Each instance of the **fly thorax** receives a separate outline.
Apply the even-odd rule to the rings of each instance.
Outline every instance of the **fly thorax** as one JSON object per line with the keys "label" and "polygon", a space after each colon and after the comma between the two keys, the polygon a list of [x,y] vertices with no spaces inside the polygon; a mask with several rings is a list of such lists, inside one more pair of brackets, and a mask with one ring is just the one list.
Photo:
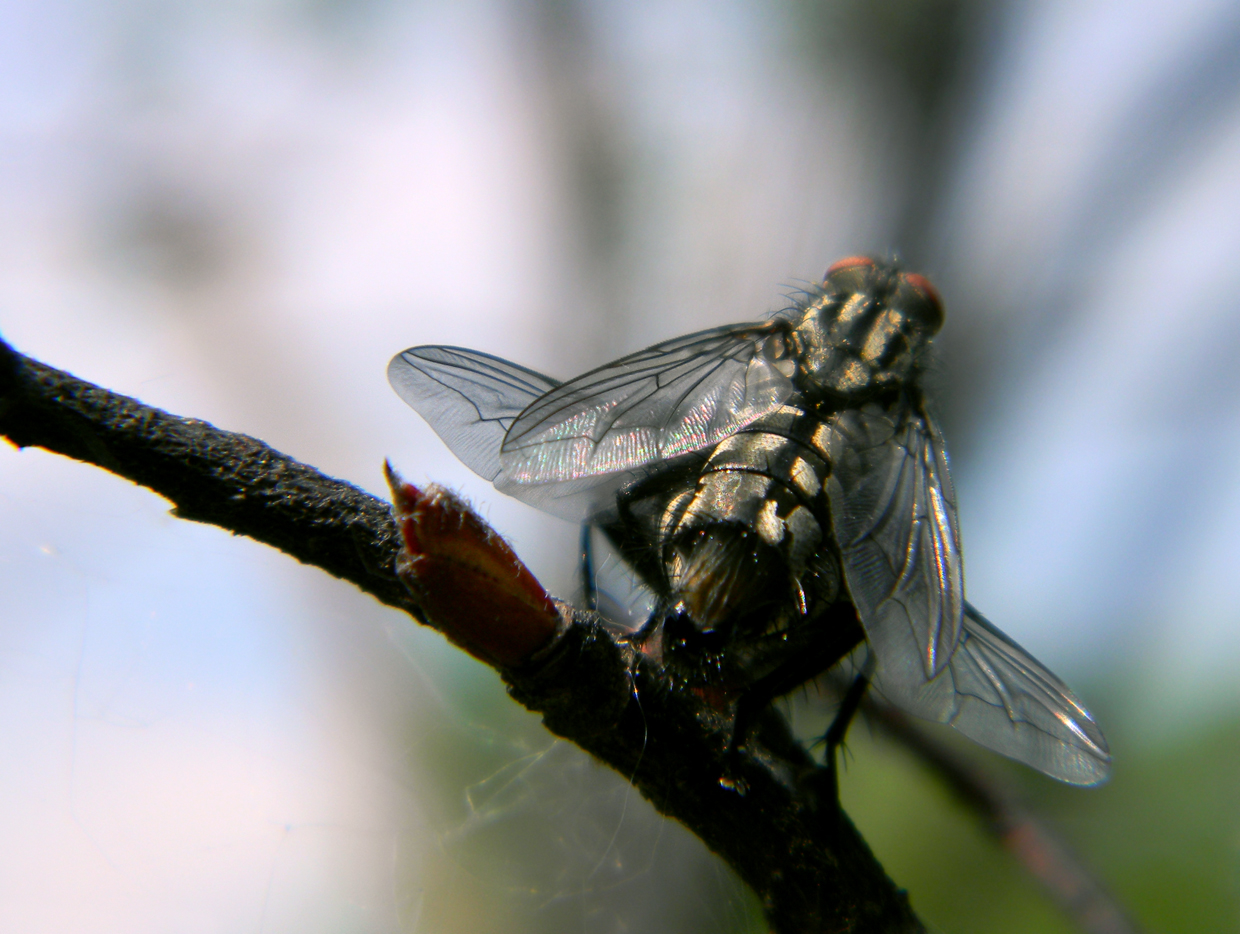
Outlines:
{"label": "fly thorax", "polygon": [[921,277],[903,274],[885,264],[869,261],[833,270],[826,279],[821,296],[806,306],[792,336],[800,364],[798,379],[801,390],[815,400],[827,395],[857,398],[914,382],[931,339],[942,324],[942,310],[937,297]]}

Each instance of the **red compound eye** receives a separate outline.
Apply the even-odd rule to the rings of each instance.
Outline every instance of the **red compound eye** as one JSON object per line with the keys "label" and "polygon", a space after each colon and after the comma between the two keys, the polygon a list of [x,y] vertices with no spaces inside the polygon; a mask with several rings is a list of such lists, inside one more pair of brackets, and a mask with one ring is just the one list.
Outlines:
{"label": "red compound eye", "polygon": [[942,303],[937,291],[925,277],[919,274],[913,273],[907,273],[902,276],[907,283],[917,290],[922,293],[932,302],[941,309]]}
{"label": "red compound eye", "polygon": [[824,279],[830,278],[833,274],[845,270],[866,267],[873,267],[875,264],[871,258],[863,256],[852,256],[840,260],[831,265],[828,270]]}
{"label": "red compound eye", "polygon": [[[907,306],[907,310],[922,319],[922,324],[929,329],[929,333],[934,333],[942,326],[944,315],[942,303],[936,290],[924,276],[912,273],[903,273],[901,276],[902,286],[909,289],[920,299],[921,305],[916,301]],[[916,311],[918,307],[922,308],[920,314]]]}

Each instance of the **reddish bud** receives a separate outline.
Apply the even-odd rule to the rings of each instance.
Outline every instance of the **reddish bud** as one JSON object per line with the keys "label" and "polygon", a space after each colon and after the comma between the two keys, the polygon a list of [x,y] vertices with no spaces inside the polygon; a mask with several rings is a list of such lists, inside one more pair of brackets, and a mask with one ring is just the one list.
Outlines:
{"label": "reddish bud", "polygon": [[422,490],[403,481],[389,465],[385,466],[394,501],[394,516],[404,543],[395,568],[398,575],[415,596],[430,623],[467,652],[492,665],[510,667],[521,664],[553,637],[562,621],[549,596],[507,543],[457,496],[433,484]]}

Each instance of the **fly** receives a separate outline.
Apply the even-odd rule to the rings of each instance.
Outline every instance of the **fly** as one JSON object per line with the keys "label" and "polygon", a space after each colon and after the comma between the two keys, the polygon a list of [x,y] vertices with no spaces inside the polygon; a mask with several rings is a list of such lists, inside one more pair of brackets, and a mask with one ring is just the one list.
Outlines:
{"label": "fly", "polygon": [[644,632],[686,676],[763,703],[830,669],[864,639],[874,663],[872,683],[888,700],[914,716],[947,723],[981,744],[1066,782],[1087,785],[1105,780],[1111,763],[1105,739],[1091,716],[1064,684],[966,603],[956,504],[944,442],[920,386],[931,339],[944,322],[941,302],[927,279],[873,259],[854,256],[832,265],[821,285],[769,321],[710,329],[654,345],[563,383],[486,353],[446,346],[416,346],[393,357],[387,373],[393,386],[467,466],[510,495],[556,515],[599,527],[657,597],[656,613]]}

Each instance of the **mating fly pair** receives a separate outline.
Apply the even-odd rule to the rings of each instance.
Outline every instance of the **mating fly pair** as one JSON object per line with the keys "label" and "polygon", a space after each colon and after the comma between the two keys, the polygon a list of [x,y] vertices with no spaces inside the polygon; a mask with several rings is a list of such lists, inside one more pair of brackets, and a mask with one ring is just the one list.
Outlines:
{"label": "mating fly pair", "polygon": [[874,259],[843,259],[795,306],[763,322],[715,328],[657,344],[563,383],[488,354],[447,346],[412,347],[390,361],[389,381],[464,463],[502,491],[555,515],[599,527],[656,598],[655,613],[641,637],[658,640],[665,664],[689,683],[714,686],[741,697],[738,718],[841,662],[864,639],[870,654],[873,684],[886,699],[914,716],[950,724],[979,743],[1066,782],[1087,785],[1105,780],[1111,761],[1102,732],[1066,686],[966,603],[954,490],[941,433],[927,409],[920,383],[931,339],[944,321],[940,299],[925,279]]}

